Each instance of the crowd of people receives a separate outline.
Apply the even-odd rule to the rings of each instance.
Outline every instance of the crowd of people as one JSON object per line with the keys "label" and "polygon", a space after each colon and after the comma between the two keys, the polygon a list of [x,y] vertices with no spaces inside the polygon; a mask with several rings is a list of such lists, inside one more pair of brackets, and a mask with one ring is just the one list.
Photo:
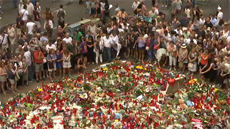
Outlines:
{"label": "crowd of people", "polygon": [[[143,1],[133,1],[132,8],[135,15],[126,13],[125,9],[121,9],[118,5],[115,6],[114,17],[104,20],[109,15],[105,13],[108,11],[107,2],[90,0],[86,2],[87,8],[91,17],[101,19],[98,24],[93,19],[89,25],[83,25],[73,33],[69,33],[66,29],[69,25],[65,23],[65,18],[66,12],[61,4],[56,14],[52,13],[49,8],[46,8],[45,19],[44,25],[41,25],[41,8],[38,2],[34,5],[28,0],[26,4],[20,1],[16,23],[16,27],[11,25],[2,32],[0,37],[1,47],[0,76],[2,93],[6,94],[6,84],[13,92],[17,92],[17,86],[28,85],[30,81],[39,81],[48,77],[52,83],[55,78],[68,75],[75,69],[80,73],[82,69],[86,69],[89,63],[96,64],[105,62],[109,62],[116,58],[134,58],[143,61],[146,59],[150,62],[155,62],[161,67],[169,68],[169,70],[178,71],[185,73],[191,78],[197,73],[202,77],[208,81],[213,82],[225,88],[229,85],[230,61],[230,43],[229,23],[223,21],[223,12],[220,6],[217,7],[217,11],[205,17],[203,11],[199,7],[189,0],[182,4],[181,0],[173,0],[171,4],[171,16],[166,16],[153,1],[153,7],[148,11]],[[54,22],[54,17],[58,18],[57,34],[53,34]],[[45,33],[41,34],[42,27],[44,27]]]}

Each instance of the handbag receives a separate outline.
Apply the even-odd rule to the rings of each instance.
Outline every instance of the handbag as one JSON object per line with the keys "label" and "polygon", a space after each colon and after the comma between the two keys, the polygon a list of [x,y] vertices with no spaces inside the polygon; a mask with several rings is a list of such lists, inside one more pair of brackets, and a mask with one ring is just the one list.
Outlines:
{"label": "handbag", "polygon": [[[48,65],[49,65],[49,69],[53,69],[54,67],[54,63],[53,62],[49,62]],[[53,58],[49,55],[51,59]]]}
{"label": "handbag", "polygon": [[193,69],[194,68],[194,64],[192,63],[188,63],[188,68]]}
{"label": "handbag", "polygon": [[183,62],[179,62],[179,68],[183,68]]}

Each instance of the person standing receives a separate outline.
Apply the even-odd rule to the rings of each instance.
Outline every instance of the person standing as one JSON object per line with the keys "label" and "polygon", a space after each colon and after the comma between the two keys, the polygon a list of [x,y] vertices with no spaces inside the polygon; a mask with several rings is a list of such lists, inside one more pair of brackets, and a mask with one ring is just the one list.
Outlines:
{"label": "person standing", "polygon": [[29,1],[31,0],[27,0],[27,10],[29,14],[29,16],[33,16],[34,5]]}
{"label": "person standing", "polygon": [[41,27],[40,18],[40,13],[38,11],[37,7],[35,7],[33,12],[34,18],[34,22],[36,26],[36,28],[40,31],[41,31]]}
{"label": "person standing", "polygon": [[107,32],[106,36],[104,36],[102,40],[103,44],[104,57],[105,61],[106,61],[110,62],[111,60],[111,48],[112,40]]}
{"label": "person standing", "polygon": [[97,65],[98,63],[99,57],[100,59],[100,63],[102,63],[102,53],[103,53],[102,49],[103,45],[101,39],[102,38],[98,36],[97,38],[98,42],[97,40],[94,44],[94,51],[96,55],[95,61]]}
{"label": "person standing", "polygon": [[46,57],[48,64],[47,62],[48,66],[49,76],[51,82],[53,82],[53,78],[56,79],[55,70],[56,72],[56,61],[57,59],[56,54],[55,54],[53,49],[50,49],[49,52],[49,54],[47,55],[47,59]]}
{"label": "person standing", "polygon": [[39,82],[39,80],[42,80],[42,74],[41,74],[43,71],[43,63],[44,55],[41,50],[40,47],[37,46],[35,47],[34,56],[35,69],[36,75],[36,81]]}
{"label": "person standing", "polygon": [[65,22],[66,11],[63,9],[63,5],[60,5],[60,7],[58,11],[57,10],[58,24],[59,25],[63,28],[64,28]]}
{"label": "person standing", "polygon": [[64,78],[66,73],[67,74],[70,76],[70,72],[71,64],[70,59],[71,61],[71,56],[69,50],[65,47],[63,50],[63,54],[62,58],[63,64],[63,74]]}
{"label": "person standing", "polygon": [[19,12],[23,15],[22,16],[23,25],[26,25],[28,19],[29,13],[27,10],[27,5],[24,5],[22,10]]}
{"label": "person standing", "polygon": [[23,8],[24,5],[23,0],[20,0],[18,7],[18,12],[20,13]]}
{"label": "person standing", "polygon": [[5,84],[7,80],[7,72],[6,71],[5,62],[1,61],[0,62],[0,77],[1,89],[4,95],[5,94],[6,96],[5,85]]}
{"label": "person standing", "polygon": [[53,37],[52,36],[53,30],[54,25],[52,20],[49,18],[47,18],[45,23],[44,24],[44,29],[45,29],[47,33],[49,38]]}
{"label": "person standing", "polygon": [[139,2],[138,0],[135,0],[132,5],[132,9],[135,11],[140,3]]}
{"label": "person standing", "polygon": [[176,69],[176,64],[177,60],[176,62],[177,54],[177,48],[175,44],[174,44],[172,40],[169,44],[168,48],[167,48],[169,55],[169,63],[170,69],[168,70],[172,70],[173,66],[175,71]]}
{"label": "person standing", "polygon": [[218,26],[221,19],[222,20],[223,19],[223,15],[222,8],[218,5],[217,11],[218,9],[217,14],[217,21],[215,26]]}
{"label": "person standing", "polygon": [[26,62],[28,67],[28,73],[30,73],[29,76],[29,81],[33,81],[34,80],[33,73],[33,69],[32,65],[33,67],[32,62],[32,57],[31,53],[27,47],[24,47],[24,57],[26,58]]}
{"label": "person standing", "polygon": [[8,47],[9,47],[8,36],[7,32],[5,30],[0,36],[0,42],[2,46],[0,47],[2,47],[2,51],[5,52]]}
{"label": "person standing", "polygon": [[74,69],[76,65],[76,61],[77,57],[75,56],[77,56],[76,45],[75,46],[76,40],[73,40],[71,43],[67,44],[67,47],[71,55],[71,65],[72,69]]}
{"label": "person standing", "polygon": [[34,21],[33,23],[31,16],[30,18],[29,16],[28,21],[26,24],[26,32],[28,40],[29,42],[31,40],[33,35],[34,35],[35,25]]}
{"label": "person standing", "polygon": [[9,36],[10,46],[10,50],[13,51],[15,50],[17,46],[16,45],[16,37],[17,39],[16,35],[17,36],[15,28],[11,25],[10,24],[7,30],[7,32]]}
{"label": "person standing", "polygon": [[16,78],[17,74],[16,76],[17,73],[17,68],[18,70],[17,66],[15,70],[14,70],[13,66],[14,67],[12,63],[9,63],[7,67],[7,74],[11,87],[11,89],[13,93],[18,92],[18,91],[16,87]]}

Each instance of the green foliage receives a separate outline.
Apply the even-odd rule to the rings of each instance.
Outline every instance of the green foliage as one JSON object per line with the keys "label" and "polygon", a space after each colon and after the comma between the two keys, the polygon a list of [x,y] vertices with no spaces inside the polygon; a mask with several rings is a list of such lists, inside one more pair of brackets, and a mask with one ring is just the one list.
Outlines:
{"label": "green foliage", "polygon": [[84,84],[83,85],[83,89],[86,91],[90,91],[92,88],[90,84],[86,83]]}

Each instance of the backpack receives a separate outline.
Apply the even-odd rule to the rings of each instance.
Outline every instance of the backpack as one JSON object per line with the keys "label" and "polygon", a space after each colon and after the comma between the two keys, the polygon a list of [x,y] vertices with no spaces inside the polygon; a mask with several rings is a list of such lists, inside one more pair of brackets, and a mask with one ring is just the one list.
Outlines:
{"label": "backpack", "polygon": [[65,16],[64,10],[62,9],[60,10],[59,10],[57,15],[59,19],[66,17]]}

